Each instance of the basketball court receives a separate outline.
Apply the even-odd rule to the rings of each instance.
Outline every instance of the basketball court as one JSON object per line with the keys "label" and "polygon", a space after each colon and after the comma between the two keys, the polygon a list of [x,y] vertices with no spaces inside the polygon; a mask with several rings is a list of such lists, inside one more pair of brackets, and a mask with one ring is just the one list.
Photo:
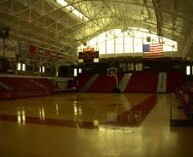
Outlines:
{"label": "basketball court", "polygon": [[193,1],[167,0],[0,0],[0,157],[193,157],[193,47]]}
{"label": "basketball court", "polygon": [[192,135],[193,128],[189,127],[182,128],[178,127],[170,127],[170,120],[171,104],[172,98],[171,94],[157,94],[158,101],[149,113],[140,123],[133,123],[130,125],[128,116],[128,121],[119,121],[118,116],[124,113],[151,96],[153,94],[135,94],[129,93],[125,94],[113,93],[68,93],[66,94],[60,94],[47,97],[43,97],[22,99],[2,101],[0,107],[0,127],[1,141],[0,146],[1,152],[1,156],[27,156],[32,157],[67,156],[96,157],[100,156],[111,157],[125,157],[129,156],[138,157],[144,156],[154,157],[173,156],[177,157],[186,156],[192,156],[193,134]]}

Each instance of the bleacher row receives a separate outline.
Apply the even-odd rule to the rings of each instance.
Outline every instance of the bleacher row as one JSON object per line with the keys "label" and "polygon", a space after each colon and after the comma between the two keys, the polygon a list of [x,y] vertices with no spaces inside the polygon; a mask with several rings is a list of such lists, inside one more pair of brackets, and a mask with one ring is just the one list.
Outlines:
{"label": "bleacher row", "polygon": [[193,88],[188,85],[189,84],[186,84],[182,85],[176,88],[175,91],[176,98],[177,98],[180,104],[180,108],[181,106],[187,118],[192,120],[193,118],[193,93],[191,88]]}
{"label": "bleacher row", "polygon": [[[39,96],[43,96],[50,95],[54,93],[54,91],[60,90],[65,91],[84,91],[80,89],[85,86],[84,85],[88,83],[90,79],[96,76],[92,83],[90,83],[89,87],[84,92],[115,92],[116,82],[115,77],[109,77],[106,73],[102,73],[97,75],[94,73],[87,72],[81,74],[77,77],[75,77],[73,81],[69,81],[66,89],[60,89],[54,85],[50,79],[42,78],[34,78],[4,77],[0,77],[0,99],[8,99],[21,98]],[[147,72],[139,71],[141,72],[133,72],[130,78],[125,87],[123,92],[128,93],[156,93],[157,91],[159,72],[155,71],[151,71]],[[168,72],[167,71],[166,88],[165,92],[174,92],[175,88],[184,83],[185,77],[184,73],[179,71],[172,71]],[[120,83],[126,73],[120,72],[117,75],[117,79],[119,83]]]}
{"label": "bleacher row", "polygon": [[8,99],[23,98],[27,97],[44,96],[53,94],[55,89],[57,89],[57,87],[53,84],[51,80],[44,78],[28,78],[10,77],[0,77],[0,99]]}
{"label": "bleacher row", "polygon": [[[123,92],[128,93],[156,93],[157,91],[158,82],[159,72],[155,71],[143,72],[145,71],[141,71],[137,72],[133,72],[130,79],[126,86],[126,87]],[[86,91],[87,92],[113,92],[114,89],[116,85],[116,81],[114,77],[107,76],[107,74],[102,72],[99,76],[91,85]],[[186,77],[184,73],[180,71],[168,71],[167,74],[166,84],[166,88],[165,92],[172,92],[174,91],[176,87],[184,83]],[[89,81],[89,79],[95,74],[89,73],[83,73],[76,77],[73,81],[69,82],[67,88],[70,89],[76,89],[76,91],[80,91],[84,84]],[[120,83],[125,73],[121,72],[120,71],[117,75],[118,82]]]}

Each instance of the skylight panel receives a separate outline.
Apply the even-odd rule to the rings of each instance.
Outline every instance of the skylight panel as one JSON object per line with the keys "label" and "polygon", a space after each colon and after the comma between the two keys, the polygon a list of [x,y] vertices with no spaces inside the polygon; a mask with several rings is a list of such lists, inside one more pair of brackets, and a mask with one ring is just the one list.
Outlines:
{"label": "skylight panel", "polygon": [[67,10],[72,12],[73,14],[74,15],[82,20],[83,20],[83,19],[87,21],[89,19],[79,11],[72,6],[68,4],[65,0],[57,0],[56,2],[61,5],[65,7],[66,10],[67,8]]}

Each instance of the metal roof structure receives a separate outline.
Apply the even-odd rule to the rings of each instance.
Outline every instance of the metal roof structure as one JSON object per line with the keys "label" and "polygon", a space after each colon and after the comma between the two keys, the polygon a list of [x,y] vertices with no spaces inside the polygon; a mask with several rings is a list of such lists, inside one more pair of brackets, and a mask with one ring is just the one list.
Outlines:
{"label": "metal roof structure", "polygon": [[[16,41],[21,42],[31,43],[58,51],[62,51],[67,55],[73,57],[75,54],[77,45],[85,42],[91,38],[105,31],[116,28],[127,30],[133,27],[144,28],[150,31],[155,32],[159,35],[174,40],[178,42],[178,49],[183,58],[192,58],[193,56],[192,50],[193,34],[193,0],[188,0],[184,1],[180,0],[65,0],[59,0],[65,2],[64,5],[59,4],[57,0],[0,0],[0,26],[10,26],[10,38]],[[74,11],[81,16],[77,16],[73,13]]]}

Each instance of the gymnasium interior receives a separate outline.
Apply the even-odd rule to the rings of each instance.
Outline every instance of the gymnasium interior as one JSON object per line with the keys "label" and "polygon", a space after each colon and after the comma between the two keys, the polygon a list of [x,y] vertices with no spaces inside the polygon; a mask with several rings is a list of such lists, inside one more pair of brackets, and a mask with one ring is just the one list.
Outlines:
{"label": "gymnasium interior", "polygon": [[193,1],[189,0],[184,1],[178,0],[0,0],[0,156],[5,157],[128,157],[193,157],[193,48]]}

